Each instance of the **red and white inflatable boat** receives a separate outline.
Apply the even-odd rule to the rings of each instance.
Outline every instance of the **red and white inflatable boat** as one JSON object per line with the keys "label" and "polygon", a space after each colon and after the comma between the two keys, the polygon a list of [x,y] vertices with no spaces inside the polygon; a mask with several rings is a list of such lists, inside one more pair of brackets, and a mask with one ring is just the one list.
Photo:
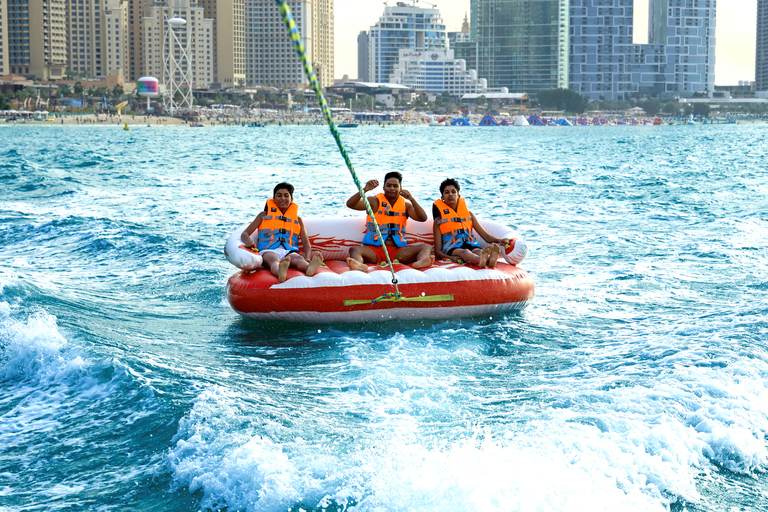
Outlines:
{"label": "red and white inflatable boat", "polygon": [[[437,262],[428,268],[418,270],[404,264],[395,264],[394,269],[402,299],[387,298],[375,300],[395,290],[389,266],[370,266],[367,272],[351,271],[346,263],[349,247],[360,245],[365,229],[365,217],[328,219],[304,218],[304,223],[313,249],[322,252],[326,264],[312,278],[292,268],[288,272],[288,279],[282,283],[266,269],[261,268],[261,256],[243,247],[240,237],[244,226],[230,236],[225,248],[228,260],[242,270],[230,277],[228,284],[228,300],[235,311],[247,318],[301,322],[359,322],[398,319],[442,319],[493,314],[522,309],[534,298],[534,284],[532,278],[516,265],[527,255],[527,246],[512,229],[492,221],[482,221],[483,227],[491,234],[500,238],[516,238],[517,242],[507,250],[494,269],[486,269],[449,262]],[[432,220],[421,223],[409,220],[407,227],[408,245],[422,242],[432,244]]]}

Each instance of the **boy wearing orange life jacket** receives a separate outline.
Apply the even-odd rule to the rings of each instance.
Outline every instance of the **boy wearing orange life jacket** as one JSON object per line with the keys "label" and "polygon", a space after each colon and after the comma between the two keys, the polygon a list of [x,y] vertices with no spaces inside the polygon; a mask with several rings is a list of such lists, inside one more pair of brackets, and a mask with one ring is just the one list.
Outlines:
{"label": "boy wearing orange life jacket", "polygon": [[[427,214],[408,191],[401,188],[402,174],[393,171],[386,174],[382,193],[367,197],[376,218],[375,219],[385,243],[386,255],[376,232],[374,221],[368,217],[366,225],[366,233],[362,241],[364,245],[350,248],[347,262],[352,270],[367,271],[367,262],[376,264],[387,261],[387,253],[392,261],[396,259],[401,263],[411,263],[414,268],[424,268],[433,264],[435,258],[431,254],[431,246],[423,243],[410,246],[406,244],[406,222],[409,217],[422,223],[428,219]],[[348,199],[347,206],[355,210],[366,211],[365,202],[358,191]],[[380,184],[377,180],[369,180],[364,187],[364,193],[374,189]]]}
{"label": "boy wearing orange life jacket", "polygon": [[[246,247],[251,248],[256,247],[263,259],[262,266],[268,268],[282,282],[286,281],[288,268],[293,267],[305,272],[307,276],[313,276],[323,261],[322,255],[318,251],[311,255],[311,245],[307,236],[302,219],[298,216],[298,205],[293,202],[293,196],[294,188],[291,184],[283,182],[276,185],[273,191],[273,198],[268,200],[265,208],[245,230],[241,235],[241,239]],[[305,257],[301,256],[298,252],[299,238],[305,250]],[[258,229],[258,240],[255,245],[250,235]]]}
{"label": "boy wearing orange life jacket", "polygon": [[[500,253],[500,246],[495,244],[508,244],[509,240],[495,237],[486,232],[480,224],[473,213],[467,209],[465,201],[459,194],[460,187],[456,179],[446,179],[440,184],[441,198],[433,204],[433,233],[436,259],[447,259],[458,263],[462,260],[482,267],[495,267]],[[482,249],[473,234],[473,229],[489,244]]]}

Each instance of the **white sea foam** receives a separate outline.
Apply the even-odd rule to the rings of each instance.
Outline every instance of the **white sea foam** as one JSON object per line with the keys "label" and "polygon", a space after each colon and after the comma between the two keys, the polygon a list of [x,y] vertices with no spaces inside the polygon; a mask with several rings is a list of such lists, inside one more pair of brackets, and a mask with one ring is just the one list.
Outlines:
{"label": "white sea foam", "polygon": [[[235,395],[220,388],[202,393],[189,415],[181,421],[175,445],[169,455],[169,465],[177,484],[203,494],[203,508],[225,507],[253,511],[283,510],[299,504],[316,507],[333,502],[337,504],[356,504],[355,510],[480,510],[639,511],[666,510],[666,502],[658,488],[643,475],[629,473],[643,457],[642,448],[635,454],[625,454],[605,440],[590,439],[584,426],[572,427],[568,438],[553,442],[550,431],[537,435],[479,435],[469,439],[440,440],[430,447],[415,441],[411,432],[382,430],[376,438],[361,440],[345,449],[339,440],[323,438],[312,441],[299,438],[276,440],[277,429],[258,432],[256,425],[248,423]],[[624,460],[608,460],[616,454]]]}
{"label": "white sea foam", "polygon": [[[673,501],[701,502],[700,484],[723,468],[748,476],[768,470],[765,438],[768,434],[768,365],[758,360],[742,360],[726,369],[691,364],[701,360],[697,351],[668,354],[669,371],[646,383],[608,372],[582,381],[581,373],[591,373],[588,361],[569,375],[558,376],[563,392],[521,408],[509,403],[509,417],[483,421],[481,415],[460,413],[468,406],[482,408],[488,397],[474,394],[465,379],[473,375],[440,374],[440,362],[458,359],[471,368],[479,357],[471,346],[426,347],[407,337],[395,334],[376,349],[358,342],[347,349],[347,375],[335,375],[342,383],[340,390],[326,399],[336,407],[360,417],[365,427],[359,432],[348,426],[315,429],[315,424],[298,427],[266,420],[244,395],[219,387],[203,392],[181,423],[168,461],[176,484],[202,494],[204,507],[226,506],[243,510],[281,510],[301,504],[308,507],[357,504],[355,510],[453,510],[642,511],[667,510]],[[440,414],[454,414],[463,428],[425,433]],[[648,344],[645,357],[659,357],[665,349]],[[605,360],[619,360],[619,356],[606,351]],[[466,340],[469,333],[452,333]],[[299,402],[281,407],[303,407]]]}

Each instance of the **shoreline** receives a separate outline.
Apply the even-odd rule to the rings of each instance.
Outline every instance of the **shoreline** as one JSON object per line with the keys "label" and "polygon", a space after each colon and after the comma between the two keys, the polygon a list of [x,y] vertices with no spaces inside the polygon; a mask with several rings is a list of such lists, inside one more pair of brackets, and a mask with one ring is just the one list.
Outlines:
{"label": "shoreline", "polygon": [[[148,127],[181,126],[190,127],[190,122],[179,118],[163,116],[114,116],[87,114],[81,115],[70,115],[52,118],[48,120],[25,119],[9,122],[4,118],[0,118],[0,127],[27,126],[59,126],[118,128],[141,126]],[[244,127],[256,123],[260,127],[283,126],[327,126],[325,119],[321,117],[314,118],[284,119],[250,119],[232,120],[202,119],[194,122],[206,128],[215,127]],[[429,122],[398,121],[383,122],[357,122],[359,127],[398,126],[429,126]],[[737,119],[732,122],[695,123],[699,124],[729,124],[742,125],[767,124],[766,119]],[[346,119],[333,119],[337,126]],[[635,126],[651,126],[645,123]],[[675,123],[680,126],[685,123]],[[670,125],[666,122],[663,126]]]}

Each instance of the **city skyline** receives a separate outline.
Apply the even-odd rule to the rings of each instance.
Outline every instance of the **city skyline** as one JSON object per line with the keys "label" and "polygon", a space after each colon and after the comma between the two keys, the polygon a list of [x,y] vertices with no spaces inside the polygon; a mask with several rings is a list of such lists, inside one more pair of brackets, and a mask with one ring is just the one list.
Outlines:
{"label": "city skyline", "polygon": [[[755,77],[755,51],[757,0],[721,0],[717,6],[715,85],[735,85],[740,81],[753,81]],[[356,41],[358,34],[374,25],[384,11],[384,2],[380,0],[335,0],[336,22],[335,59],[336,77],[340,78],[345,74],[352,78],[358,78]],[[448,32],[459,32],[465,15],[469,15],[471,0],[419,0],[416,5],[426,8],[434,5],[439,10]],[[638,0],[637,3],[647,5],[648,0]],[[389,0],[389,4],[394,5],[397,0]]]}

